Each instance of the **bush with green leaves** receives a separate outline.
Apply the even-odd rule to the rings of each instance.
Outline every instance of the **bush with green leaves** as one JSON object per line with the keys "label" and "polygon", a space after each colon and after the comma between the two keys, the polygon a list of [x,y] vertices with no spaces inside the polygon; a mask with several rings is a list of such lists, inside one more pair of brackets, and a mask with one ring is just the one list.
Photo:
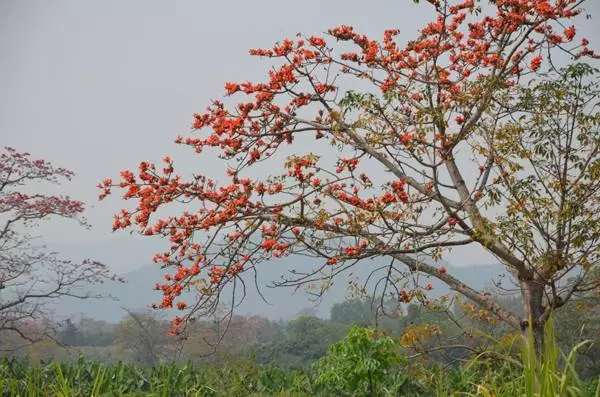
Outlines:
{"label": "bush with green leaves", "polygon": [[351,328],[345,339],[331,346],[327,355],[319,360],[315,365],[317,372],[315,382],[317,388],[341,395],[356,396],[369,396],[390,395],[394,388],[398,392],[403,391],[405,396],[407,392],[415,392],[419,390],[418,385],[410,380],[402,369],[406,361],[400,353],[399,346],[393,338],[381,335],[374,329],[355,326]]}

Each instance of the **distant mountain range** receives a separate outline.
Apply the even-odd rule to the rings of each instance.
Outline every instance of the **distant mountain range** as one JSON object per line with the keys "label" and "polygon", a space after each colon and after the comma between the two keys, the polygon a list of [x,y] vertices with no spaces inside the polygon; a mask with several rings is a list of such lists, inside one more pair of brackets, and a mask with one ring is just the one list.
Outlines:
{"label": "distant mountain range", "polygon": [[[378,266],[377,262],[363,262],[356,266],[351,273],[339,276],[324,298],[319,303],[313,302],[305,291],[288,288],[273,288],[267,286],[291,269],[306,269],[307,264],[298,264],[309,259],[302,257],[288,257],[261,264],[257,281],[263,295],[269,303],[264,302],[254,286],[254,280],[248,280],[245,300],[236,310],[237,314],[256,314],[265,316],[273,320],[293,318],[299,311],[314,306],[318,316],[327,318],[333,304],[346,300],[348,293],[348,281],[350,277],[365,280],[370,271]],[[146,310],[151,303],[158,303],[162,297],[160,292],[152,289],[155,283],[163,280],[164,271],[157,265],[145,265],[122,276],[128,281],[124,284],[106,283],[94,288],[93,293],[112,297],[112,299],[90,299],[86,300],[64,299],[56,306],[55,311],[58,318],[84,316],[115,323],[121,320],[127,313],[122,307],[132,310]],[[497,281],[506,278],[506,270],[500,265],[487,265],[463,267],[454,267],[446,265],[449,273],[477,289],[491,288],[493,280]],[[439,296],[448,292],[448,287],[432,278],[433,291],[431,296]],[[509,281],[502,281],[505,286]]]}

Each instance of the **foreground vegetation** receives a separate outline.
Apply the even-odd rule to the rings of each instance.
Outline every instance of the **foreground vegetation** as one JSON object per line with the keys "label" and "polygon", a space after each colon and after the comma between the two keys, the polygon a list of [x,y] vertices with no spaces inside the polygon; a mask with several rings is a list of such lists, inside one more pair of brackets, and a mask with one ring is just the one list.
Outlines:
{"label": "foreground vegetation", "polygon": [[[600,332],[600,306],[597,298],[589,296],[587,308],[569,303],[554,316],[555,327],[547,326],[543,360],[539,363],[532,349],[524,349],[520,333],[494,322],[479,317],[480,310],[469,303],[456,301],[452,308],[431,302],[426,309],[413,303],[401,309],[401,316],[378,316],[377,331],[372,327],[376,312],[371,299],[350,300],[334,305],[328,319],[315,318],[307,312],[292,321],[273,322],[258,316],[233,316],[226,325],[216,321],[196,322],[185,340],[168,336],[169,322],[146,313],[132,312],[117,325],[83,318],[78,322],[67,321],[49,340],[18,349],[5,334],[0,334],[4,358],[0,366],[0,390],[3,396],[339,396],[553,396],[600,396],[597,386],[600,372],[598,336]],[[519,302],[506,297],[505,307],[518,306]]]}
{"label": "foreground vegetation", "polygon": [[536,359],[531,337],[528,343],[522,343],[521,356],[517,359],[492,351],[480,354],[458,366],[425,365],[422,360],[411,360],[402,355],[396,338],[386,336],[371,328],[352,327],[345,338],[331,346],[328,353],[309,367],[301,370],[286,370],[273,365],[263,366],[252,359],[222,358],[219,364],[161,364],[150,367],[119,362],[111,366],[81,358],[75,363],[44,363],[33,365],[21,360],[5,359],[0,366],[0,388],[3,396],[62,396],[315,396],[482,396],[573,397],[600,396],[600,384],[596,378],[582,379],[577,372],[576,352],[591,341],[580,343],[566,356],[560,355],[551,326],[546,328],[546,339],[542,361]]}

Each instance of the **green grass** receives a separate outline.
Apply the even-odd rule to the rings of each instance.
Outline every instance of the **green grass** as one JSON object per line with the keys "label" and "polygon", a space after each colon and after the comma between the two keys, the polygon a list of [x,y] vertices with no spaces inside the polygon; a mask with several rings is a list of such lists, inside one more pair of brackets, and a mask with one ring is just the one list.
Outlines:
{"label": "green grass", "polygon": [[[590,395],[590,391],[586,389],[586,385],[580,378],[576,370],[576,363],[577,351],[593,341],[586,340],[581,342],[572,348],[568,355],[564,355],[560,352],[556,342],[552,321],[547,321],[544,330],[544,340],[541,359],[536,357],[533,334],[530,327],[528,332],[527,339],[523,345],[521,354],[523,365],[523,380],[526,397],[584,397]],[[600,397],[600,385],[594,391],[594,397]]]}
{"label": "green grass", "polygon": [[80,360],[76,363],[53,363],[31,366],[24,362],[15,360],[5,360],[0,365],[0,395],[14,397],[20,396],[35,397],[55,396],[59,397],[78,396],[146,396],[153,397],[186,396],[299,396],[312,395],[310,377],[304,372],[285,372],[275,367],[261,367],[249,361],[231,363],[227,365],[209,365],[198,367],[191,365],[162,365],[151,368],[124,364],[120,362],[112,366],[106,366],[99,363]]}

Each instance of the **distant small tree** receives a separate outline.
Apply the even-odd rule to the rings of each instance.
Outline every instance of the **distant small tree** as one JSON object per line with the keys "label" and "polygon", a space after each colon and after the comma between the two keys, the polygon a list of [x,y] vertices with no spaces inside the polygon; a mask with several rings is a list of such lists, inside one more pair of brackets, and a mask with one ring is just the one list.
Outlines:
{"label": "distant small tree", "polygon": [[330,312],[330,319],[334,322],[342,324],[357,325],[366,326],[374,324],[376,319],[376,311],[370,301],[362,299],[354,299],[348,300],[333,305]]}
{"label": "distant small tree", "polygon": [[205,360],[214,355],[220,356],[243,355],[261,343],[268,343],[280,340],[283,332],[276,323],[270,322],[267,318],[256,315],[250,316],[234,315],[226,318],[216,318],[211,321],[196,321],[186,327],[186,331],[183,336],[182,359]]}
{"label": "distant small tree", "polygon": [[61,324],[61,328],[58,330],[56,339],[64,345],[67,346],[80,346],[82,340],[82,336],[80,331],[71,319],[67,319],[67,320]]}
{"label": "distant small tree", "polygon": [[296,317],[317,317],[317,312],[316,308],[311,306],[312,307],[305,307],[301,309],[296,313]]}
{"label": "distant small tree", "polygon": [[115,338],[113,347],[117,350],[117,354],[121,356],[124,360],[150,366],[158,364],[164,360],[172,360],[176,358],[177,350],[175,346],[178,341],[168,338],[169,325],[168,321],[161,319],[152,312],[140,312],[128,311],[128,315],[114,328],[114,336]]}
{"label": "distant small tree", "polygon": [[299,317],[285,324],[284,330],[281,336],[276,340],[256,346],[254,350],[257,361],[262,364],[274,363],[278,366],[295,369],[305,368],[316,360],[324,356],[327,352],[330,345],[342,339],[347,331],[348,327],[344,325],[333,323],[327,320],[314,317]]}
{"label": "distant small tree", "polygon": [[[0,333],[14,333],[19,336],[22,344],[30,343],[53,335],[54,322],[50,315],[49,304],[63,298],[88,298],[93,296],[83,288],[91,284],[100,283],[114,277],[103,263],[88,259],[80,263],[60,258],[54,253],[45,251],[42,247],[34,244],[35,236],[28,232],[50,217],[60,217],[75,220],[85,227],[85,222],[81,217],[84,210],[84,204],[67,196],[52,196],[37,192],[43,188],[35,185],[43,182],[55,184],[71,179],[73,172],[62,168],[57,168],[45,160],[33,159],[29,153],[21,153],[7,146],[0,156]],[[0,341],[0,349],[13,349],[20,346],[3,346]]]}
{"label": "distant small tree", "polygon": [[103,320],[98,320],[91,318],[82,316],[77,323],[68,318],[63,324],[58,334],[58,339],[65,344],[71,346],[108,346],[112,344],[114,340],[114,335],[113,331],[115,324],[110,324]]}

